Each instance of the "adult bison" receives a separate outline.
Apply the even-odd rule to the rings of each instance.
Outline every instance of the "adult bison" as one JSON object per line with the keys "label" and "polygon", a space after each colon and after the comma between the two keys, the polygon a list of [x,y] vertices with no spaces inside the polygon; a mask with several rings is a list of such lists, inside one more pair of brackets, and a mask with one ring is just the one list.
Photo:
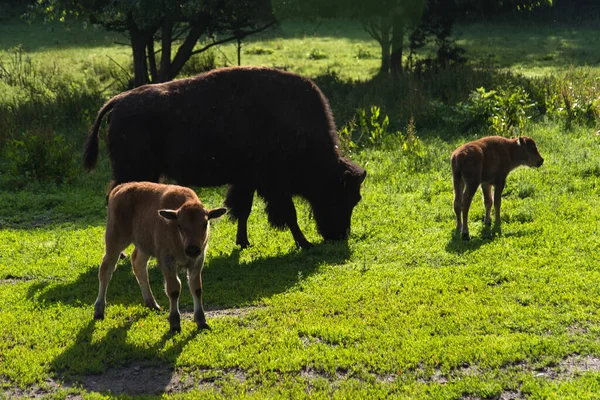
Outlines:
{"label": "adult bison", "polygon": [[236,243],[243,248],[248,246],[247,223],[255,191],[265,200],[269,222],[278,229],[289,228],[297,245],[306,248],[311,246],[299,228],[292,196],[301,196],[310,203],[318,230],[325,240],[345,240],[349,235],[352,210],[360,199],[360,186],[366,175],[365,170],[340,155],[334,120],[327,100],[317,86],[307,78],[274,69],[257,67],[236,67],[219,69],[187,79],[140,87],[115,96],[101,108],[88,136],[84,157],[84,166],[88,171],[95,167],[98,154],[98,132],[103,117],[110,112],[107,142],[115,185],[130,181],[158,181],[163,176],[176,180],[180,185],[214,186],[230,184],[225,203],[231,214],[238,222]]}

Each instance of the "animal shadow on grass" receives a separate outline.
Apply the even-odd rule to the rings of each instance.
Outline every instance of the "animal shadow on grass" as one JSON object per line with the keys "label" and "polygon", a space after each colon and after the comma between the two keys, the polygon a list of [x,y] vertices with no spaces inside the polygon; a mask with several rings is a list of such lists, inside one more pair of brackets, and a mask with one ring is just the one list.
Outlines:
{"label": "animal shadow on grass", "polygon": [[[128,331],[133,323],[131,320],[121,325],[111,328],[101,340],[93,339],[96,321],[90,320],[78,333],[75,343],[52,361],[51,368],[66,385],[80,387],[92,392],[110,393],[114,395],[154,395],[180,389],[182,384],[177,373],[172,366],[179,355],[188,343],[198,335],[198,331],[178,335],[174,337],[167,330],[160,340],[149,347],[139,347],[127,341]],[[72,371],[91,371],[91,374],[81,375]],[[166,342],[172,343],[165,352]]]}
{"label": "animal shadow on grass", "polygon": [[501,226],[497,225],[484,225],[480,236],[476,236],[471,233],[471,240],[462,240],[461,233],[453,229],[451,234],[451,238],[446,246],[446,251],[461,254],[478,249],[483,245],[492,241],[497,237],[502,236]]}
{"label": "animal shadow on grass", "polygon": [[[293,251],[282,256],[258,258],[246,263],[240,263],[240,249],[235,249],[231,254],[212,257],[208,257],[202,274],[203,286],[203,301],[206,310],[246,306],[266,297],[283,292],[294,286],[298,281],[315,273],[321,264],[337,264],[345,262],[351,256],[347,242],[339,242],[318,244],[308,251]],[[29,288],[27,297],[36,301],[38,305],[52,305],[58,303],[75,306],[90,306],[90,319],[98,289],[98,265],[90,267],[73,281],[56,283],[52,281],[37,282]],[[106,318],[110,318],[110,307],[117,304],[126,305],[143,304],[141,292],[131,268],[130,258],[121,260],[108,286]],[[166,317],[168,309],[168,298],[164,292],[164,279],[158,266],[151,266],[149,270],[149,278],[152,290]],[[187,286],[187,279],[184,272],[180,271],[182,286],[180,301],[180,309],[184,312],[193,310],[193,302]]]}
{"label": "animal shadow on grass", "polygon": [[508,232],[502,232],[502,229],[500,225],[484,226],[479,237],[472,235],[469,241],[462,240],[460,233],[452,229],[451,238],[446,246],[446,251],[453,253],[461,254],[475,250],[485,244],[490,243],[497,238],[522,237],[536,234],[539,232],[534,229],[524,229]]}
{"label": "animal shadow on grass", "polygon": [[[51,368],[65,384],[79,386],[94,392],[130,395],[150,395],[182,390],[192,384],[186,377],[180,376],[173,366],[176,360],[189,341],[213,333],[193,329],[190,335],[185,328],[181,334],[171,335],[165,323],[165,333],[161,340],[154,344],[140,346],[127,340],[131,326],[153,310],[138,312],[124,322],[115,323],[103,337],[98,340],[93,317],[93,306],[97,293],[98,282],[97,273],[98,269],[95,265],[72,281],[60,284],[55,282],[34,284],[27,295],[42,307],[60,302],[64,305],[89,308],[89,321],[77,334],[74,344],[52,361]],[[324,263],[344,263],[351,253],[346,242],[320,244],[308,251],[294,251],[282,256],[261,258],[240,264],[240,249],[227,255],[208,258],[203,275],[205,309],[209,312],[207,323],[211,324],[210,311],[252,305],[262,299],[287,290],[297,284],[299,280],[318,272],[318,266]],[[143,305],[141,293],[131,269],[130,260],[121,260],[109,285],[105,320],[111,320],[111,305]],[[168,299],[164,292],[162,274],[157,266],[149,269],[152,288],[166,320],[168,314]],[[193,311],[193,302],[185,283],[186,278],[181,276],[183,285],[180,306],[183,316]],[[189,319],[184,317],[183,323],[194,324]]]}

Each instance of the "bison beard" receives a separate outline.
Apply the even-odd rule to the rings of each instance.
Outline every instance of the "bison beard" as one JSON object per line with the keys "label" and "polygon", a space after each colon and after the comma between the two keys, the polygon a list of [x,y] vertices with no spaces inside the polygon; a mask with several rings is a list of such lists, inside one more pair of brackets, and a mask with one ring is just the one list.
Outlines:
{"label": "bison beard", "polygon": [[290,73],[268,68],[252,67],[235,67],[216,70],[190,78],[161,84],[143,86],[115,96],[102,107],[89,133],[84,156],[84,165],[87,171],[95,167],[98,151],[98,131],[103,117],[111,111],[107,140],[115,185],[130,181],[158,181],[163,175],[183,185],[214,186],[230,184],[225,203],[238,223],[236,243],[243,248],[248,246],[247,222],[255,192],[265,200],[269,223],[280,229],[289,228],[297,245],[307,249],[310,244],[299,228],[292,196],[297,195],[307,199],[313,211],[319,232],[325,240],[343,240],[348,238],[352,211],[360,199],[360,186],[366,175],[366,170],[339,155],[335,125],[328,102],[317,86],[309,79]]}

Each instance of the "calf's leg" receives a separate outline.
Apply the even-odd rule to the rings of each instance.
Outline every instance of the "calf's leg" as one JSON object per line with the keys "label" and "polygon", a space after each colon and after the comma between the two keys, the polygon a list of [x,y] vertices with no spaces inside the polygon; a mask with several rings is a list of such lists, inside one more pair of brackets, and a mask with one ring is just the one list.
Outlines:
{"label": "calf's leg", "polygon": [[494,191],[494,203],[495,219],[495,223],[496,225],[500,225],[501,221],[500,215],[501,199],[502,192],[505,186],[505,181],[500,181],[495,184]]}
{"label": "calf's leg", "polygon": [[484,224],[487,225],[491,225],[491,210],[493,202],[492,198],[491,189],[491,185],[488,183],[482,183],[481,186],[483,194],[483,199],[486,213],[485,214]]}
{"label": "calf's leg", "polygon": [[118,235],[113,233],[114,231],[108,228],[105,237],[106,246],[105,253],[99,271],[99,287],[98,296],[95,302],[94,309],[94,319],[99,320],[104,319],[106,303],[107,288],[110,280],[116,268],[121,252],[130,244],[119,240]]}
{"label": "calf's leg", "polygon": [[453,205],[456,218],[456,232],[461,232],[462,228],[461,216],[464,187],[464,183],[460,174],[456,174],[453,176],[454,190],[454,201]]}
{"label": "calf's leg", "polygon": [[145,305],[150,308],[155,310],[159,310],[161,309],[154,297],[150,287],[147,268],[147,264],[150,257],[148,254],[144,253],[137,248],[135,248],[132,254],[132,268],[141,290]]}
{"label": "calf's leg", "polygon": [[202,282],[201,273],[204,261],[204,254],[199,256],[193,266],[188,269],[187,273],[189,290],[192,295],[194,306],[194,321],[196,322],[198,329],[210,329],[209,325],[207,324],[202,302]]}
{"label": "calf's leg", "polygon": [[231,184],[229,188],[225,202],[226,207],[230,209],[230,212],[234,219],[236,219],[238,224],[237,227],[236,244],[242,248],[246,248],[250,245],[247,234],[247,221],[251,211],[255,188],[237,184]]}
{"label": "calf's leg", "polygon": [[181,331],[180,321],[181,319],[178,304],[179,297],[181,289],[181,283],[177,275],[177,269],[173,259],[169,257],[163,257],[160,261],[161,265],[160,266],[164,276],[166,285],[166,290],[170,303],[170,310],[169,317],[170,329],[173,334]]}
{"label": "calf's leg", "polygon": [[462,201],[462,240],[470,240],[468,225],[468,215],[470,206],[474,195],[477,189],[478,185],[467,181],[466,186],[463,196]]}

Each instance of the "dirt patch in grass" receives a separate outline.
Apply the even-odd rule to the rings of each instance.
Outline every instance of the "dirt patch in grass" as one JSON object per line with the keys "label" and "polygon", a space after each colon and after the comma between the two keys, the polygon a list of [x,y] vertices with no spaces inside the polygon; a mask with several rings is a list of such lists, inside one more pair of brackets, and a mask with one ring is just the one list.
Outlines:
{"label": "dirt patch in grass", "polygon": [[55,393],[61,387],[54,379],[47,379],[43,385],[35,385],[24,389],[17,387],[10,387],[6,381],[0,378],[0,399],[11,399],[20,398],[35,399],[42,398],[52,393]]}
{"label": "dirt patch in grass", "polygon": [[109,393],[113,395],[148,395],[186,391],[193,386],[193,381],[189,375],[181,374],[166,366],[161,366],[147,365],[139,363],[135,363],[126,367],[109,369],[104,374],[86,376],[76,383],[86,390],[92,392]]}
{"label": "dirt patch in grass", "polygon": [[[207,318],[232,317],[242,317],[254,311],[260,310],[265,308],[265,306],[246,306],[248,307],[232,308],[213,308],[209,307],[205,308],[205,313]],[[182,314],[188,314],[193,317],[193,312],[185,312]]]}
{"label": "dirt patch in grass", "polygon": [[6,284],[9,285],[25,282],[31,281],[33,279],[29,277],[23,277],[11,275],[10,274],[5,277],[1,279],[0,280],[0,285]]}

